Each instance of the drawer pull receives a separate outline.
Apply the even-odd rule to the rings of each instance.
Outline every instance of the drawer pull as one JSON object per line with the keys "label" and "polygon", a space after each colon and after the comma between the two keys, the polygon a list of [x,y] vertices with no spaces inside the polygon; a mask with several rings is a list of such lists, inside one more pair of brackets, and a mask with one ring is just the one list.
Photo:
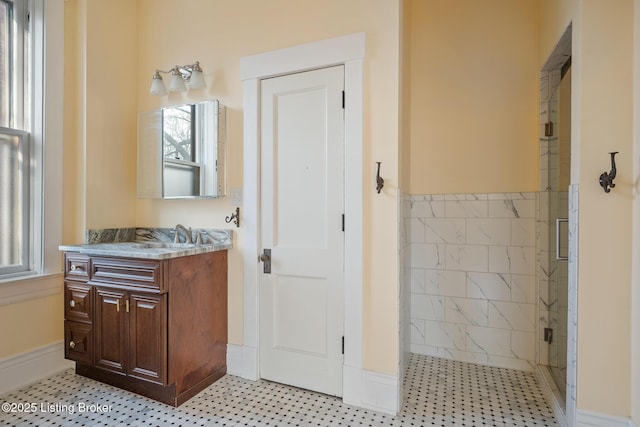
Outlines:
{"label": "drawer pull", "polygon": [[82,340],[81,340],[77,342],[74,342],[73,340],[69,342],[69,346],[71,349],[75,349],[76,345],[81,344],[82,342]]}
{"label": "drawer pull", "polygon": [[73,299],[69,301],[69,306],[72,308],[74,308],[76,305],[75,301]]}
{"label": "drawer pull", "polygon": [[73,271],[82,271],[82,267],[80,266],[78,266],[72,263],[70,268],[72,272]]}

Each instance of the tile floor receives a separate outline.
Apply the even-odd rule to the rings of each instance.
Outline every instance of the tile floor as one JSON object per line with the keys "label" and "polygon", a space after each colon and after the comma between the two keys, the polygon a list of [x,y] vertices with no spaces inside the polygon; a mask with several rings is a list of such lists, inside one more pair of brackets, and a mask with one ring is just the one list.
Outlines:
{"label": "tile floor", "polygon": [[[489,367],[412,354],[405,378],[405,403],[401,412],[395,417],[346,405],[338,398],[266,381],[253,382],[227,375],[180,407],[173,408],[151,400],[77,375],[70,369],[57,374],[21,390],[1,396],[0,426],[277,426],[542,426],[558,426],[533,373]],[[4,409],[7,403],[16,407],[21,404],[34,404],[32,412],[7,413]]]}

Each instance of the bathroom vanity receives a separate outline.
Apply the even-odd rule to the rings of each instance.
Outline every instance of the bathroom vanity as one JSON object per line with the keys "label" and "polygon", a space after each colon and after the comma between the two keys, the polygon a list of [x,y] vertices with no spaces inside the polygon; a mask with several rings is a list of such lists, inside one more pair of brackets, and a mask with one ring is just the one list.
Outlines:
{"label": "bathroom vanity", "polygon": [[178,406],[226,374],[227,320],[227,249],[231,246],[217,245],[196,245],[129,242],[124,243],[60,246],[65,252],[64,301],[65,357],[76,362],[76,372],[81,375],[125,389],[174,406]]}

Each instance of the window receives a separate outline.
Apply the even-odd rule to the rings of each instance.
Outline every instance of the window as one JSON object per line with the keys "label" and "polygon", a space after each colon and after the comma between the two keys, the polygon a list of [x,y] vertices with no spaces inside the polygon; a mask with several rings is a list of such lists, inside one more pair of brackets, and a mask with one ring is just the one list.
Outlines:
{"label": "window", "polygon": [[32,104],[27,96],[31,93],[29,86],[33,79],[27,75],[31,67],[27,60],[31,55],[27,7],[26,0],[0,0],[0,276],[33,270],[32,259],[32,203],[31,169],[34,161],[29,128],[31,121],[29,111]]}

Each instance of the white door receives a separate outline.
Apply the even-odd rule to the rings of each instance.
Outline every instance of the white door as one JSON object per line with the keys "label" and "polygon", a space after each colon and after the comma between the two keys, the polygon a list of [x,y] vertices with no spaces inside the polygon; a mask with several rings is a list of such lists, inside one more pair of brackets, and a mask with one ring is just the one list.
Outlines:
{"label": "white door", "polygon": [[261,242],[263,248],[270,250],[270,273],[261,272],[259,282],[260,374],[263,378],[333,395],[342,396],[343,274],[344,152],[343,148],[344,134],[343,102],[344,66],[328,68],[261,80]]}

